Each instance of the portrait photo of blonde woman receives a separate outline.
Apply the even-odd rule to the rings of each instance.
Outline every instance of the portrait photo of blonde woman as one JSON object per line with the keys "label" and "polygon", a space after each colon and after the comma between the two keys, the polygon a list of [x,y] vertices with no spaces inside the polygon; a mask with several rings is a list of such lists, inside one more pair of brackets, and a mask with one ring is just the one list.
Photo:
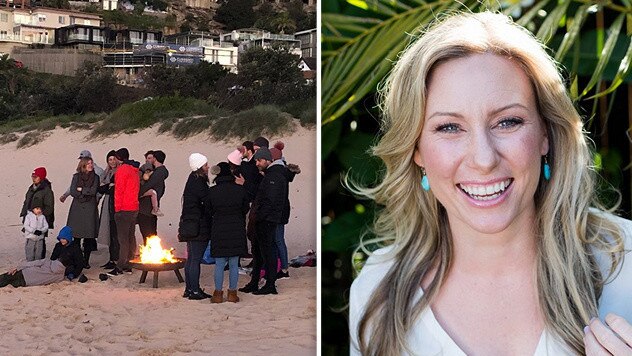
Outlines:
{"label": "portrait photo of blonde woman", "polygon": [[[624,30],[625,6],[615,8],[590,2],[511,2],[500,4],[435,1],[417,5],[404,1],[389,5],[379,2],[331,7],[323,13],[323,91],[322,98],[323,212],[323,354],[380,355],[628,355],[632,353],[632,270],[629,172],[622,173],[630,158],[630,142],[626,135],[629,114],[626,49],[631,40]],[[583,48],[600,40],[604,40],[597,55],[581,64]]]}

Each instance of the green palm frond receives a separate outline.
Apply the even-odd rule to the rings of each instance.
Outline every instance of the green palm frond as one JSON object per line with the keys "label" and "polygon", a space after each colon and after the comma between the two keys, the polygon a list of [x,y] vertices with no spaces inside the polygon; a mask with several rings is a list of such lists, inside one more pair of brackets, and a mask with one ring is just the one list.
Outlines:
{"label": "green palm frond", "polygon": [[[514,3],[509,6],[501,6],[503,1],[464,0],[460,1],[446,0],[429,1],[413,0],[345,0],[355,9],[345,14],[323,13],[322,18],[322,80],[322,124],[326,125],[342,116],[368,95],[375,93],[378,84],[387,75],[398,55],[407,46],[418,29],[426,26],[437,18],[440,13],[458,11],[476,12],[490,9],[509,14],[518,8],[519,4]],[[594,23],[595,18],[601,11],[607,11],[617,17],[608,28],[607,37],[602,28],[597,30],[597,35],[590,47],[598,49],[590,54],[591,71],[580,75],[591,77],[585,87],[578,87],[576,65],[568,72],[574,87],[569,89],[576,92],[573,98],[579,100],[586,98],[592,92],[592,98],[612,93],[627,80],[632,60],[632,5],[630,0],[611,1],[589,0],[540,0],[534,4],[515,21],[528,28],[544,43],[553,48],[550,54],[563,63],[587,63],[585,47],[589,23]],[[612,81],[608,88],[600,92],[594,92],[601,80]]]}

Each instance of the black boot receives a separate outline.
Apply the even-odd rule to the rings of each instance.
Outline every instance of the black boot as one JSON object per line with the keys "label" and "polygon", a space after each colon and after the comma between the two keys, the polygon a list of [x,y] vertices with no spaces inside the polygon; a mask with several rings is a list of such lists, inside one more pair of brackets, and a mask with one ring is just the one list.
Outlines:
{"label": "black boot", "polygon": [[86,269],[90,269],[91,267],[89,263],[90,255],[91,255],[91,251],[84,251],[84,268]]}
{"label": "black boot", "polygon": [[253,292],[254,295],[261,295],[274,294],[278,294],[278,293],[275,286],[273,282],[271,282],[267,281],[265,285],[260,289],[258,290]]}
{"label": "black boot", "polygon": [[247,284],[243,287],[239,289],[240,292],[249,293],[253,293],[257,291],[258,291],[258,281],[254,279]]}
{"label": "black boot", "polygon": [[190,291],[190,293],[188,299],[191,300],[198,300],[207,299],[208,294],[206,294],[201,291]]}

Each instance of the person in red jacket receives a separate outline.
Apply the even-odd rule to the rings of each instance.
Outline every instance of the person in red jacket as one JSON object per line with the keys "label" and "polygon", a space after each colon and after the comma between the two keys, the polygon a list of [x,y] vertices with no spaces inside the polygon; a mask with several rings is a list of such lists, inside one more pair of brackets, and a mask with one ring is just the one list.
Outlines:
{"label": "person in red jacket", "polygon": [[112,271],[108,272],[109,275],[117,275],[124,272],[131,273],[131,267],[128,262],[133,259],[135,255],[136,249],[135,226],[139,209],[139,201],[138,197],[139,193],[140,185],[138,170],[140,163],[129,159],[129,152],[127,148],[122,148],[116,151],[116,158],[122,163],[118,168],[114,178],[114,203],[115,219],[120,247],[119,259],[116,266]]}

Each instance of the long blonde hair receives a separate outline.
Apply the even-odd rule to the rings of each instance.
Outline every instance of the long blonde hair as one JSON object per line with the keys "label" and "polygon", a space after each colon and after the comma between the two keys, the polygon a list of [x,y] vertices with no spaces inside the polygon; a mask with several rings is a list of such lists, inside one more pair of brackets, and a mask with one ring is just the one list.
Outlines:
{"label": "long blonde hair", "polygon": [[[384,162],[385,168],[382,180],[374,187],[361,187],[347,180],[347,187],[358,195],[372,199],[382,208],[373,225],[376,238],[360,243],[363,250],[368,243],[394,244],[390,254],[395,262],[369,301],[356,331],[362,355],[399,355],[408,349],[406,337],[412,325],[437,294],[450,268],[453,250],[446,211],[431,193],[422,192],[419,186],[422,174],[411,158],[422,131],[429,75],[439,63],[477,53],[490,53],[502,56],[518,63],[530,79],[535,93],[538,110],[546,128],[549,142],[549,160],[553,173],[550,181],[541,180],[535,193],[537,248],[537,290],[547,329],[576,353],[583,354],[583,328],[597,312],[597,301],[601,293],[605,277],[601,275],[593,254],[594,249],[608,252],[612,258],[611,273],[616,269],[624,245],[617,226],[591,207],[601,208],[595,197],[596,176],[591,167],[591,154],[583,131],[581,118],[572,104],[555,62],[533,35],[503,15],[485,12],[452,15],[436,22],[404,51],[380,90],[383,115],[382,137],[372,152]],[[432,267],[438,270],[418,303],[412,303],[424,276]]]}

